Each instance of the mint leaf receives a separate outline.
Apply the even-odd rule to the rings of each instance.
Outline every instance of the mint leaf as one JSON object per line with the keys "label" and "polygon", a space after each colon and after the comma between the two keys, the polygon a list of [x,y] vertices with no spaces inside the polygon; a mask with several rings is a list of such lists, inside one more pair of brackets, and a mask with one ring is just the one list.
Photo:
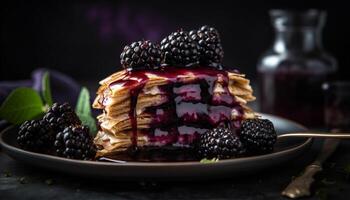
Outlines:
{"label": "mint leaf", "polygon": [[217,158],[209,159],[205,158],[201,160],[200,159],[200,163],[214,163],[219,161],[219,159]]}
{"label": "mint leaf", "polygon": [[0,118],[4,119],[11,123],[16,124],[20,124],[25,121],[33,119],[44,113],[44,106],[40,96],[37,91],[30,88],[18,88],[13,91],[10,94],[3,103],[0,108]]}
{"label": "mint leaf", "polygon": [[82,115],[91,115],[90,98],[89,92],[87,88],[86,87],[82,87],[82,88],[79,95],[76,107],[76,113]]}
{"label": "mint leaf", "polygon": [[78,115],[83,124],[84,125],[88,126],[90,130],[90,134],[93,136],[95,136],[97,132],[96,122],[95,118],[94,118],[90,115]]}
{"label": "mint leaf", "polygon": [[44,100],[47,105],[52,106],[53,102],[51,93],[50,82],[49,72],[45,72],[42,79],[42,96]]}
{"label": "mint leaf", "polygon": [[75,111],[76,111],[76,113],[79,117],[83,124],[89,127],[90,131],[94,136],[97,131],[96,122],[91,113],[90,96],[88,89],[85,87],[84,86],[81,90],[80,95],[79,95]]}

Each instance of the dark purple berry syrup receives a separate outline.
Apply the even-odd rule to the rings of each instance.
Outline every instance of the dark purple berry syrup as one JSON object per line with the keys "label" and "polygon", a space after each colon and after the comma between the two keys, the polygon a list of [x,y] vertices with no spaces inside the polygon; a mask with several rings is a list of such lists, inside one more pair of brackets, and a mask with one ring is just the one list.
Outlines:
{"label": "dark purple berry syrup", "polygon": [[136,108],[138,96],[140,92],[143,88],[145,84],[143,83],[141,83],[141,84],[137,86],[130,89],[130,106],[129,117],[131,121],[132,133],[132,138],[131,136],[132,141],[132,145],[135,147],[137,147],[137,119]]}
{"label": "dark purple berry syrup", "polygon": [[321,85],[332,77],[332,73],[320,73],[316,74],[316,72],[297,72],[281,71],[283,70],[276,72],[259,72],[259,85],[261,94],[260,99],[261,111],[281,116],[312,127],[319,127],[323,125],[324,109],[323,110],[324,103],[324,98]]}
{"label": "dark purple berry syrup", "polygon": [[[113,83],[110,86],[114,84],[121,84],[125,87],[129,87],[131,101],[130,106],[129,117],[131,121],[132,131],[132,137],[131,137],[133,148],[136,149],[137,145],[137,132],[139,131],[137,125],[137,118],[136,107],[138,97],[148,80],[147,74],[153,74],[157,76],[166,78],[168,84],[158,87],[165,98],[165,102],[161,105],[146,108],[146,112],[152,116],[152,121],[149,128],[146,133],[150,146],[159,147],[188,147],[204,132],[215,127],[222,126],[229,126],[235,129],[239,128],[243,115],[243,109],[236,100],[234,96],[230,94],[228,86],[229,79],[226,71],[208,67],[188,68],[182,68],[169,67],[159,70],[141,70],[129,71],[123,79]],[[221,94],[216,96],[213,90],[215,86],[219,81],[222,86]],[[191,74],[196,78],[189,80],[185,80],[181,77],[186,74]],[[231,120],[231,114],[233,110],[237,113],[237,120]]]}

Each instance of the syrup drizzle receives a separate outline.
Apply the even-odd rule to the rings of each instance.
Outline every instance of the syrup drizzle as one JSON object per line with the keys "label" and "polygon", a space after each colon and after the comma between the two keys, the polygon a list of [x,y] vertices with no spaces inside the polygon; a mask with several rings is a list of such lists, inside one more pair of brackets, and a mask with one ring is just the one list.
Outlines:
{"label": "syrup drizzle", "polygon": [[134,76],[132,71],[127,71],[126,75],[121,79],[110,84],[109,87],[111,87],[114,85],[118,85],[123,87],[127,87],[129,88],[130,100],[130,107],[128,115],[130,120],[132,132],[131,139],[132,146],[132,150],[137,150],[137,143],[138,137],[137,130],[138,132],[137,125],[137,105],[138,97],[140,93],[144,87],[148,79],[148,78],[145,73],[140,73],[136,76]]}
{"label": "syrup drizzle", "polygon": [[131,89],[130,90],[130,104],[129,117],[131,122],[132,132],[132,138],[131,136],[132,145],[133,147],[137,147],[137,137],[138,139],[137,132],[137,116],[136,109],[138,97],[143,88],[145,84],[146,83],[142,83],[137,86]]}
{"label": "syrup drizzle", "polygon": [[[243,115],[243,109],[231,94],[228,89],[228,83],[229,79],[226,71],[216,69],[207,67],[189,68],[182,68],[168,67],[164,70],[144,70],[128,71],[123,79],[117,81],[110,84],[110,87],[115,84],[120,84],[124,87],[128,87],[130,95],[130,106],[129,115],[132,131],[131,140],[133,149],[137,147],[138,134],[137,119],[137,103],[138,97],[148,80],[147,74],[153,74],[167,79],[169,84],[159,87],[167,96],[168,102],[163,105],[146,108],[146,112],[150,114],[154,119],[151,124],[147,134],[149,141],[156,146],[172,145],[183,146],[188,146],[201,134],[207,130],[222,125],[229,126],[235,129],[239,128]],[[214,87],[217,82],[220,82],[223,90],[219,96],[214,95]],[[196,79],[185,83],[180,77],[186,74],[192,74]],[[237,120],[231,120],[231,113],[234,108],[237,115]]]}

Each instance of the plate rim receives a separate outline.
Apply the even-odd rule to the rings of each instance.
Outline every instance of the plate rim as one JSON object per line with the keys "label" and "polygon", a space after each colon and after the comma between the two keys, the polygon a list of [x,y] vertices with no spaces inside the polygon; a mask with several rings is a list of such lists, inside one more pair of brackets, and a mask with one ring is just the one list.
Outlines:
{"label": "plate rim", "polygon": [[[312,138],[308,138],[302,143],[294,147],[279,151],[267,154],[254,156],[245,157],[220,160],[218,162],[210,163],[202,163],[198,161],[184,161],[162,162],[137,162],[133,161],[122,163],[105,162],[91,161],[87,161],[64,158],[52,155],[33,152],[22,149],[9,144],[4,140],[4,136],[12,129],[15,128],[15,125],[11,125],[0,132],[0,146],[2,146],[5,153],[13,158],[12,153],[20,153],[26,156],[39,158],[42,159],[49,159],[56,162],[65,163],[69,163],[77,165],[89,165],[110,166],[114,166],[123,167],[121,166],[130,167],[160,167],[193,166],[203,166],[208,164],[213,165],[221,165],[238,163],[243,162],[247,162],[263,160],[273,157],[279,156],[293,152],[303,148],[309,145],[313,140]],[[306,130],[308,129],[305,126],[290,120],[273,115],[268,116],[276,117],[280,118],[296,125]],[[266,116],[267,114],[263,114]]]}

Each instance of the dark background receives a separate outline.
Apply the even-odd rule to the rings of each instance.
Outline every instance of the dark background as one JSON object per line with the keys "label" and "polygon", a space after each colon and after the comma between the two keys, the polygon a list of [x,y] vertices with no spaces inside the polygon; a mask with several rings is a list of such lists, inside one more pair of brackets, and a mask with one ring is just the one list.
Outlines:
{"label": "dark background", "polygon": [[160,1],[115,1],[111,2],[77,1],[58,1],[44,2],[13,1],[1,3],[1,61],[0,80],[27,79],[34,68],[43,67],[55,69],[66,73],[81,81],[96,81],[119,69],[119,56],[123,46],[135,40],[148,39],[158,42],[172,31],[181,28],[188,30],[200,27],[205,24],[214,26],[220,31],[225,52],[224,63],[248,74],[250,78],[255,78],[255,70],[258,57],[272,44],[273,36],[273,31],[267,11],[272,8],[284,8],[298,10],[313,8],[325,9],[329,14],[323,36],[323,42],[325,49],[333,54],[338,60],[340,71],[340,78],[348,80],[349,74],[348,69],[350,63],[348,54],[349,50],[349,26],[350,12],[345,4],[340,4],[334,1],[323,2],[283,1],[278,2],[268,1],[206,1]]}

